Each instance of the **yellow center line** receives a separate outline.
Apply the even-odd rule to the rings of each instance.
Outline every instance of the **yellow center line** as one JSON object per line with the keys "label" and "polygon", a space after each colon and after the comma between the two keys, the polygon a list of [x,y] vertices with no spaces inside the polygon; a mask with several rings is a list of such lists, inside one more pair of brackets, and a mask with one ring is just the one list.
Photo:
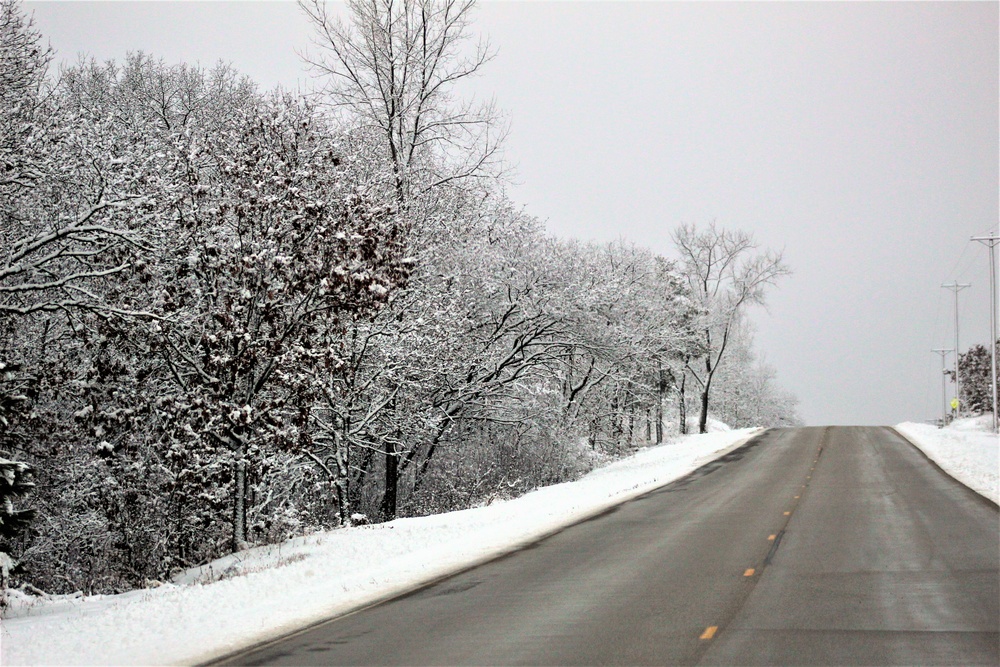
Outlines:
{"label": "yellow center line", "polygon": [[699,639],[705,640],[712,639],[718,629],[718,626],[709,626],[702,634]]}
{"label": "yellow center line", "polygon": [[755,571],[753,568],[749,568],[745,570],[744,575],[745,577],[749,577],[754,575]]}

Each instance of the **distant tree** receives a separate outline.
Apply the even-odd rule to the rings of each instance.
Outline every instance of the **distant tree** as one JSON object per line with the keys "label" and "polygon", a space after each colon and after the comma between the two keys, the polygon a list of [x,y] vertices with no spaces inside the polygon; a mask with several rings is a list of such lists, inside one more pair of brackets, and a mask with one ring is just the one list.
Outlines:
{"label": "distant tree", "polygon": [[777,385],[775,369],[758,358],[754,350],[753,329],[752,324],[744,318],[731,336],[730,353],[724,358],[717,375],[713,414],[715,418],[735,428],[753,426],[772,427],[800,425],[801,421],[797,411],[797,399]]}
{"label": "distant tree", "polygon": [[[967,352],[960,354],[959,359],[959,371],[963,380],[961,389],[963,410],[980,414],[992,411],[992,404],[993,398],[990,377],[992,369],[992,361],[990,352],[987,346],[977,344],[970,347]],[[996,342],[998,354],[1000,352],[1000,339]]]}
{"label": "distant tree", "polygon": [[689,288],[675,263],[653,254],[647,249],[620,241],[603,245],[562,242],[562,275],[567,287],[560,298],[577,326],[576,345],[566,354],[564,387],[568,415],[575,418],[590,412],[594,436],[602,429],[597,422],[609,425],[608,439],[614,450],[620,441],[631,446],[638,418],[646,418],[651,439],[658,443],[663,441],[663,405],[674,386],[672,369],[680,359],[698,349],[692,326],[699,307],[690,297]]}
{"label": "distant tree", "polygon": [[693,225],[682,225],[671,235],[681,256],[681,263],[694,298],[703,306],[705,313],[700,327],[704,344],[700,370],[688,362],[685,368],[699,385],[701,396],[700,433],[706,431],[709,406],[713,381],[721,363],[729,348],[732,335],[744,310],[751,305],[764,303],[766,287],[774,285],[779,278],[791,272],[783,261],[781,253],[769,250],[758,252],[752,235],[745,232],[720,229],[713,221],[705,231],[700,231]]}

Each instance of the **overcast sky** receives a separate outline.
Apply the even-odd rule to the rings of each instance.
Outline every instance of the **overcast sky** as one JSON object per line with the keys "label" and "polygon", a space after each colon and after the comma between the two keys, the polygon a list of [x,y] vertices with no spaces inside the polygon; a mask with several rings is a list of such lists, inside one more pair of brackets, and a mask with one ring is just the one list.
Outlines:
{"label": "overcast sky", "polygon": [[[961,347],[989,340],[987,249],[967,239],[997,229],[1000,174],[998,144],[998,3],[586,3],[484,2],[478,9],[475,27],[499,52],[480,78],[457,93],[495,98],[512,120],[505,156],[517,169],[511,196],[558,235],[601,240],[624,237],[671,256],[670,231],[680,223],[707,223],[752,231],[763,245],[783,250],[794,272],[769,296],[769,312],[756,310],[757,348],[778,371],[779,382],[800,398],[802,416],[811,424],[890,424],[940,415],[940,360],[930,348],[953,346],[952,295],[939,285],[956,280],[974,285],[960,294]],[[308,49],[311,31],[294,2],[25,2],[62,61],[86,53],[103,60],[141,49],[171,62],[230,62],[265,87],[307,88],[312,84],[296,52]]]}

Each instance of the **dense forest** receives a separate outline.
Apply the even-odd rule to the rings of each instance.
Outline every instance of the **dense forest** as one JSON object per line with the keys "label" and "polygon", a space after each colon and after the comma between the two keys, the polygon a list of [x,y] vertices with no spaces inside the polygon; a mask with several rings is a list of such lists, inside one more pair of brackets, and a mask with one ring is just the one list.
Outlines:
{"label": "dense forest", "polygon": [[675,229],[676,258],[666,258],[625,240],[602,244],[555,238],[506,196],[501,148],[507,125],[497,107],[461,102],[460,83],[490,62],[491,50],[470,48],[472,0],[351,0],[342,19],[328,14],[322,1],[302,3],[322,47],[312,66],[325,85],[312,95],[263,90],[227,65],[208,70],[134,53],[121,62],[83,62],[54,71],[52,50],[16,0],[0,0],[0,493],[1,585],[29,592],[117,592],[141,587],[234,550],[319,530],[471,507],[579,476],[596,465],[690,429],[705,431],[714,419],[733,426],[795,424],[795,403],[756,354],[747,313],[788,270],[779,254],[757,247],[751,234],[711,224]]}

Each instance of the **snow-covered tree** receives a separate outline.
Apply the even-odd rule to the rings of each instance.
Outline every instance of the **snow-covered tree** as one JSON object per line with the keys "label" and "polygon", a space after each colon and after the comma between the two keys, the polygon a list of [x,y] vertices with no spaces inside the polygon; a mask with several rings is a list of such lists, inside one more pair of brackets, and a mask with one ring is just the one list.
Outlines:
{"label": "snow-covered tree", "polygon": [[[116,210],[117,221],[142,229],[142,243],[127,269],[103,278],[100,309],[65,309],[68,327],[55,320],[21,327],[11,343],[42,331],[56,365],[41,355],[31,364],[41,382],[30,424],[20,422],[3,439],[31,444],[33,456],[49,458],[40,476],[46,491],[36,497],[48,520],[29,548],[32,561],[48,571],[59,569],[82,590],[102,590],[162,576],[175,567],[196,564],[230,546],[245,543],[249,527],[258,538],[271,534],[272,516],[296,516],[298,509],[277,503],[312,491],[274,488],[270,479],[309,478],[293,458],[310,436],[303,413],[315,399],[315,367],[335,374],[341,364],[342,318],[374,310],[406,276],[394,214],[377,193],[344,176],[347,159],[334,131],[309,106],[282,96],[264,97],[227,67],[208,72],[182,66],[171,67],[139,54],[120,65],[85,63],[64,72],[57,97],[61,109],[93,119],[80,132],[94,144],[94,163],[116,160],[125,172],[137,163],[156,175],[134,183],[136,200]],[[67,550],[73,531],[83,553]],[[150,316],[128,316],[141,308]]]}
{"label": "snow-covered tree", "polygon": [[[992,411],[993,391],[990,379],[992,372],[992,359],[988,346],[977,344],[972,346],[964,353],[959,355],[959,369],[962,379],[962,404],[965,410],[979,414]],[[1000,353],[1000,341],[997,341],[997,352]]]}
{"label": "snow-covered tree", "polygon": [[706,429],[713,381],[721,362],[728,350],[731,336],[747,306],[764,304],[767,287],[775,284],[779,278],[791,272],[783,261],[781,253],[770,250],[759,252],[752,235],[742,231],[721,230],[713,221],[701,232],[693,225],[683,225],[673,232],[673,240],[680,255],[682,266],[695,299],[702,305],[706,313],[700,325],[704,348],[699,364],[686,363],[686,370],[697,383],[700,390],[700,409],[699,429],[703,434]]}
{"label": "snow-covered tree", "polygon": [[35,144],[45,130],[45,117],[41,110],[46,86],[46,72],[51,59],[51,50],[43,45],[41,35],[34,27],[32,19],[24,14],[17,0],[1,0],[0,5],[0,190],[5,202],[19,190],[30,187],[40,176],[37,163],[45,159]]}
{"label": "snow-covered tree", "polygon": [[278,98],[247,109],[244,116],[224,134],[216,132],[186,150],[206,163],[188,173],[189,185],[177,223],[178,238],[167,260],[172,279],[164,283],[158,304],[167,317],[156,332],[157,349],[175,381],[175,392],[164,396],[161,409],[171,413],[171,424],[230,454],[233,461],[233,547],[240,548],[245,539],[247,471],[263,438],[290,448],[307,435],[300,414],[316,390],[309,367],[336,373],[343,364],[340,338],[341,318],[375,309],[406,276],[393,209],[345,186],[339,174],[339,154],[307,106]]}
{"label": "snow-covered tree", "polygon": [[[680,277],[667,262],[626,243],[602,247],[548,239],[535,221],[502,204],[490,214],[447,220],[446,230],[462,230],[425,257],[411,285],[427,289],[411,305],[421,325],[401,339],[419,362],[411,361],[399,394],[413,417],[401,419],[399,470],[407,479],[407,502],[438,510],[464,494],[458,481],[474,459],[493,472],[477,467],[476,493],[487,495],[516,479],[525,484],[553,481],[580,464],[565,464],[581,456],[574,444],[590,438],[592,449],[614,454],[624,442],[631,444],[636,422],[649,415],[657,399],[656,360],[680,351],[686,338],[678,327],[692,306]],[[519,467],[544,449],[553,477],[537,464],[532,472]],[[494,459],[501,438],[509,439],[518,455]],[[423,405],[423,415],[411,410]]]}
{"label": "snow-covered tree", "polygon": [[[0,3],[0,452],[11,493],[25,486],[27,471],[33,468],[43,480],[56,470],[54,456],[45,456],[48,443],[70,429],[64,426],[71,412],[66,401],[48,399],[63,391],[76,369],[74,332],[87,315],[120,313],[122,309],[105,292],[106,280],[126,272],[140,243],[119,210],[135,197],[134,185],[143,175],[114,160],[124,157],[105,150],[107,123],[90,124],[78,110],[63,104],[62,89],[45,79],[51,53],[18,3],[6,0]],[[9,496],[5,499],[5,526],[20,529],[34,508],[12,511]],[[6,530],[5,541],[29,541],[28,531],[18,530],[18,536]],[[29,501],[37,505],[45,502],[37,495]]]}
{"label": "snow-covered tree", "polygon": [[[22,34],[4,37],[5,51],[9,40],[32,54],[20,61],[5,57],[0,62],[19,66],[28,70],[10,89],[3,89],[0,105],[0,163],[4,170],[0,182],[0,317],[72,310],[122,312],[121,306],[109,301],[101,290],[106,278],[128,271],[135,260],[135,250],[147,249],[137,228],[142,219],[131,214],[158,173],[153,156],[139,156],[138,147],[112,128],[117,119],[101,115],[94,106],[80,106],[68,100],[66,87],[48,91],[41,81],[48,55],[37,45],[41,37],[31,31],[30,22],[19,23],[10,17],[12,3],[5,3],[0,17],[5,31],[20,27]],[[0,79],[11,79],[12,73],[0,73]]]}

